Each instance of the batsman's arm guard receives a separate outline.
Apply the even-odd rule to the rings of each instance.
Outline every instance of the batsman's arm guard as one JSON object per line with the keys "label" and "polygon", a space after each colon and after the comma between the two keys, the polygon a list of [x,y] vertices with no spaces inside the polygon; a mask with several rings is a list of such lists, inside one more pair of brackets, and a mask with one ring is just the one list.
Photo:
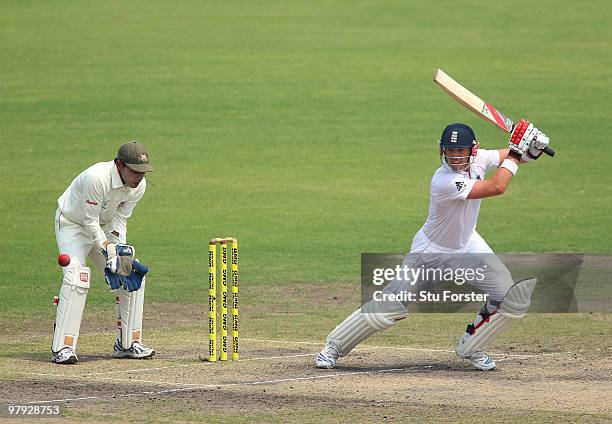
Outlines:
{"label": "batsman's arm guard", "polygon": [[53,340],[52,345],[52,350],[55,354],[65,347],[70,347],[75,351],[79,334],[80,326],[88,291],[90,287],[90,268],[81,265],[79,261],[73,257],[70,265],[64,268],[64,275],[57,306]]}
{"label": "batsman's arm guard", "polygon": [[474,324],[468,325],[466,331],[459,341],[456,348],[456,353],[461,357],[467,357],[475,352],[484,350],[504,331],[511,326],[513,321],[523,318],[529,307],[533,290],[538,280],[534,278],[518,282],[511,287],[497,308],[491,308],[491,302],[487,303],[480,312],[479,320]]}

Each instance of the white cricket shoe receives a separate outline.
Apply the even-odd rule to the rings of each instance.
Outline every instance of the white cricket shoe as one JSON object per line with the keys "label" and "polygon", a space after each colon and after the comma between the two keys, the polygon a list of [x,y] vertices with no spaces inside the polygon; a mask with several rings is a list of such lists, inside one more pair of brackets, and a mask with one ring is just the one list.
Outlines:
{"label": "white cricket shoe", "polygon": [[52,362],[59,364],[73,364],[77,362],[78,358],[74,350],[70,347],[64,347],[58,352],[53,354],[52,358]]}
{"label": "white cricket shoe", "polygon": [[122,358],[139,359],[152,358],[155,354],[155,350],[151,348],[147,347],[143,345],[139,342],[133,342],[132,347],[128,349],[123,349],[120,344],[120,343],[117,339],[114,344],[113,355],[116,358]]}
{"label": "white cricket shoe", "polygon": [[328,343],[322,351],[318,355],[316,359],[315,364],[317,368],[326,369],[330,369],[334,368],[337,360],[340,355],[336,347],[333,343]]}
{"label": "white cricket shoe", "polygon": [[458,354],[461,358],[469,360],[474,367],[480,370],[485,371],[491,370],[496,368],[496,364],[495,361],[483,352],[477,351],[471,354],[471,355],[464,357]]}

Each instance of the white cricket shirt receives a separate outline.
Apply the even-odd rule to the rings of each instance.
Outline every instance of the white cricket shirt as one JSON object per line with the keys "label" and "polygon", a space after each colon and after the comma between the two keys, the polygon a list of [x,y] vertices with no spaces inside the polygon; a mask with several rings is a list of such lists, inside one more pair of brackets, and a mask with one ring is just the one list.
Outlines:
{"label": "white cricket shirt", "polygon": [[452,249],[463,249],[476,227],[480,206],[480,199],[466,199],[477,180],[484,180],[486,171],[491,168],[498,167],[500,158],[498,150],[487,150],[479,149],[471,169],[472,173],[455,171],[444,165],[437,169],[431,181],[429,215],[422,229],[426,237],[432,242],[441,247]]}
{"label": "white cricket shirt", "polygon": [[131,215],[134,207],[144,194],[146,187],[146,181],[144,177],[136,189],[123,184],[117,168],[114,161],[97,163],[88,168],[75,178],[58,200],[58,205],[63,217],[72,222],[84,226],[92,236],[95,244],[102,248],[104,243],[107,239],[103,227],[109,232],[116,231],[122,241],[126,241],[127,220]]}

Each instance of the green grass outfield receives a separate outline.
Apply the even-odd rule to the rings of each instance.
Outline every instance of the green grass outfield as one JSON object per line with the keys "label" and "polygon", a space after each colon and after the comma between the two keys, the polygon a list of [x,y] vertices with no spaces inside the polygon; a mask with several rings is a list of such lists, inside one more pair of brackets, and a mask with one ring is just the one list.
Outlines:
{"label": "green grass outfield", "polygon": [[[148,176],[148,190],[128,224],[129,241],[137,247],[139,257],[152,268],[146,298],[151,302],[205,303],[206,241],[213,236],[232,235],[239,238],[241,276],[244,292],[259,295],[240,299],[246,307],[276,305],[280,298],[266,299],[268,286],[358,284],[360,252],[405,252],[427,215],[429,182],[438,162],[436,142],[445,124],[458,121],[472,125],[484,148],[504,148],[507,136],[458,105],[430,81],[437,66],[514,118],[527,117],[548,134],[557,155],[522,167],[505,196],[483,201],[478,230],[496,251],[573,252],[611,253],[612,186],[609,182],[612,124],[609,116],[612,80],[612,11],[605,1],[587,1],[577,4],[548,1],[493,2],[413,1],[167,2],[5,1],[0,14],[0,308],[0,329],[8,335],[15,321],[53,320],[52,297],[59,290],[60,278],[53,225],[57,199],[75,176],[92,163],[113,158],[120,143],[136,138],[147,146],[156,171]],[[88,300],[88,315],[105,310],[112,297],[97,275]],[[349,308],[329,311],[325,324],[331,328]],[[307,324],[309,311],[295,325]]]}
{"label": "green grass outfield", "polygon": [[460,107],[430,81],[438,65],[513,117],[527,116],[548,133],[559,155],[522,168],[505,197],[484,200],[478,229],[497,251],[559,251],[610,252],[612,189],[608,180],[612,125],[608,115],[611,73],[609,12],[605,2],[584,2],[579,9],[550,2],[523,2],[513,5],[395,2],[241,2],[221,5],[210,2],[153,3],[29,2],[5,2],[0,20],[0,138],[1,296],[10,312],[46,307],[59,279],[53,225],[56,199],[75,176],[93,162],[112,159],[120,142],[134,138],[146,143],[157,171],[149,176],[148,191],[129,223],[129,237],[157,279],[148,295],[154,299],[191,299],[194,289],[202,284],[206,239],[228,233],[240,238],[242,275],[246,284],[355,281],[358,277],[360,252],[405,251],[427,215],[429,180],[438,163],[435,143],[444,125],[457,120],[473,125],[485,148],[503,147],[507,136]]}

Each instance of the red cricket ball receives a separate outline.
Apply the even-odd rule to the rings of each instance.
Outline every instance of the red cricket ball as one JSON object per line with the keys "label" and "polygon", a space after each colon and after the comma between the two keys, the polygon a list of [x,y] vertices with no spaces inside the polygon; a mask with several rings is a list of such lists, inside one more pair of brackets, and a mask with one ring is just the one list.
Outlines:
{"label": "red cricket ball", "polygon": [[71,259],[69,255],[65,253],[61,253],[58,257],[58,259],[57,260],[59,265],[63,267],[68,266],[71,260]]}

